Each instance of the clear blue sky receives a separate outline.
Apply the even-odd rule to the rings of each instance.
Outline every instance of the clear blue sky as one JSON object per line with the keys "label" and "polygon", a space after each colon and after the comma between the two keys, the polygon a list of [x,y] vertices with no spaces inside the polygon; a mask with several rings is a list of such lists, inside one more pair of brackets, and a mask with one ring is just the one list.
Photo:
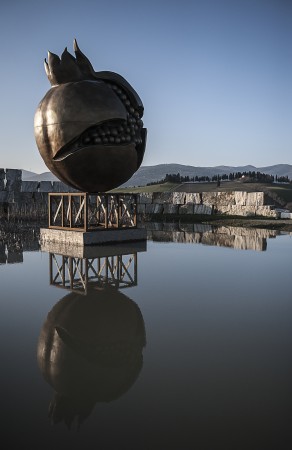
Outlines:
{"label": "clear blue sky", "polygon": [[21,168],[39,172],[48,171],[40,156],[34,140],[33,119],[37,105],[50,87],[43,66],[43,61],[49,50],[60,55],[66,46],[73,54],[73,40],[76,36],[81,49],[90,59],[95,70],[111,70],[119,73],[127,79],[139,93],[145,108],[144,123],[148,130],[148,141],[143,165],[175,163],[203,166],[251,164],[260,167],[281,163],[292,164],[292,0],[227,0],[151,1],[96,1],[84,0],[74,1],[10,0],[0,3],[1,62],[0,80],[1,158],[0,167]]}

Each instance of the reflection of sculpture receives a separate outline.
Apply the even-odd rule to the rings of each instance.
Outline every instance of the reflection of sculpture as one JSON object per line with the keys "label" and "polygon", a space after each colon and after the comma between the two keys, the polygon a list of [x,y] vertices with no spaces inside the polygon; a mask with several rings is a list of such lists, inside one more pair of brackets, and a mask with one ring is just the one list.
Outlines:
{"label": "reflection of sculpture", "polygon": [[47,166],[58,178],[74,188],[88,192],[106,191],[120,185],[129,179],[142,163],[146,142],[146,130],[143,126],[142,118],[144,109],[141,100],[130,84],[121,76],[112,72],[95,72],[89,60],[80,50],[75,39],[74,44],[76,59],[65,49],[60,59],[57,55],[49,52],[45,67],[47,75],[52,87],[41,101],[37,109],[34,122],[36,143]]}
{"label": "reflection of sculpture", "polygon": [[41,331],[38,346],[38,363],[45,379],[52,385],[56,392],[50,406],[49,414],[54,424],[63,420],[69,428],[76,416],[79,424],[90,414],[96,402],[109,402],[124,394],[133,384],[136,380],[142,367],[143,361],[142,350],[146,343],[144,321],[138,306],[129,298],[114,288],[109,286],[102,289],[92,286],[84,296],[74,292],[67,295],[58,302],[49,313]]}

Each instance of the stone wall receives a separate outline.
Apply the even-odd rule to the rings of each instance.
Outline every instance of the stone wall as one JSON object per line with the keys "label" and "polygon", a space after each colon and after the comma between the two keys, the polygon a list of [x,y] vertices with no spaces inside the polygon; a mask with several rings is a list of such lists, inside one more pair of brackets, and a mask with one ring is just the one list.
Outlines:
{"label": "stone wall", "polygon": [[75,190],[60,181],[49,182],[51,181],[22,181],[22,171],[17,169],[6,169],[0,168],[0,217],[15,218],[27,218],[35,220],[40,219],[46,219],[48,215],[48,192],[74,192]]}
{"label": "stone wall", "polygon": [[245,216],[256,216],[279,217],[279,213],[275,210],[273,205],[267,204],[268,198],[264,192],[230,191],[232,192],[213,192],[191,193],[178,192],[156,193],[143,193],[138,196],[138,215],[145,216],[155,214],[201,214],[205,215],[216,214],[221,214]]}
{"label": "stone wall", "polygon": [[[233,191],[231,192],[213,192],[191,193],[178,192],[156,193],[143,193],[138,196],[138,219],[141,220],[149,215],[158,214],[186,215],[193,214],[207,215],[214,214],[220,214],[246,216],[255,216],[280,217],[279,212],[270,204],[268,204],[268,198],[264,192],[255,192]],[[0,217],[18,218],[22,217],[26,218],[37,219],[47,218],[48,212],[48,192],[77,192],[73,189],[60,181],[49,182],[51,181],[22,181],[22,174],[21,170],[13,169],[0,169]]]}
{"label": "stone wall", "polygon": [[74,192],[77,191],[68,186],[60,181],[40,181],[42,182],[34,181],[22,181],[22,171],[17,169],[6,169],[0,168],[0,193],[2,198],[7,197],[9,202],[9,193],[13,192],[16,193],[33,193],[38,192],[42,193],[53,192]]}

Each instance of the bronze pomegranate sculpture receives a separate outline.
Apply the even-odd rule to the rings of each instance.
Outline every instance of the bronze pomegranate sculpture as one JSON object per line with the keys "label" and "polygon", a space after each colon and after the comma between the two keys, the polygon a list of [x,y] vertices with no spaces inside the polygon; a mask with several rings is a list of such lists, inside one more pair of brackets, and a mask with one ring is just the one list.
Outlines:
{"label": "bronze pomegranate sculpture", "polygon": [[92,193],[104,192],[119,186],[128,180],[141,165],[145,151],[147,130],[143,126],[142,118],[144,110],[142,102],[135,90],[123,77],[116,73],[107,71],[95,72],[88,58],[82,53],[74,39],[75,58],[65,49],[60,59],[57,55],[49,52],[45,67],[48,78],[52,86],[39,104],[35,114],[34,123],[35,138],[40,153],[49,170],[65,183],[78,190]]}

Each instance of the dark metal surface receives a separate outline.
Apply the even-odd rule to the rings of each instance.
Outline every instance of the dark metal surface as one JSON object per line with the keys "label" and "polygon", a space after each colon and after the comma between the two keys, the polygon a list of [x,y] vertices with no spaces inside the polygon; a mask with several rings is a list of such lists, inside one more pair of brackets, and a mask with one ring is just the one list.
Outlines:
{"label": "dark metal surface", "polygon": [[145,151],[147,130],[143,126],[142,118],[144,109],[141,100],[136,92],[128,82],[120,75],[112,72],[95,72],[86,56],[82,53],[74,40],[75,59],[65,48],[61,58],[49,52],[48,63],[45,59],[45,67],[48,78],[52,86],[39,104],[35,114],[34,123],[35,139],[42,158],[49,169],[54,174],[62,181],[76,189],[90,193],[107,191],[119,186],[128,180],[141,165]]}
{"label": "dark metal surface", "polygon": [[127,392],[136,381],[143,367],[143,350],[146,344],[145,326],[141,311],[135,302],[114,287],[106,285],[102,288],[89,287],[85,296],[76,292],[72,292],[57,302],[49,313],[42,327],[38,343],[37,354],[38,365],[44,378],[54,388],[54,395],[49,408],[49,416],[53,424],[64,421],[69,428],[76,419],[79,425],[88,417],[97,402],[109,402],[115,400]]}

